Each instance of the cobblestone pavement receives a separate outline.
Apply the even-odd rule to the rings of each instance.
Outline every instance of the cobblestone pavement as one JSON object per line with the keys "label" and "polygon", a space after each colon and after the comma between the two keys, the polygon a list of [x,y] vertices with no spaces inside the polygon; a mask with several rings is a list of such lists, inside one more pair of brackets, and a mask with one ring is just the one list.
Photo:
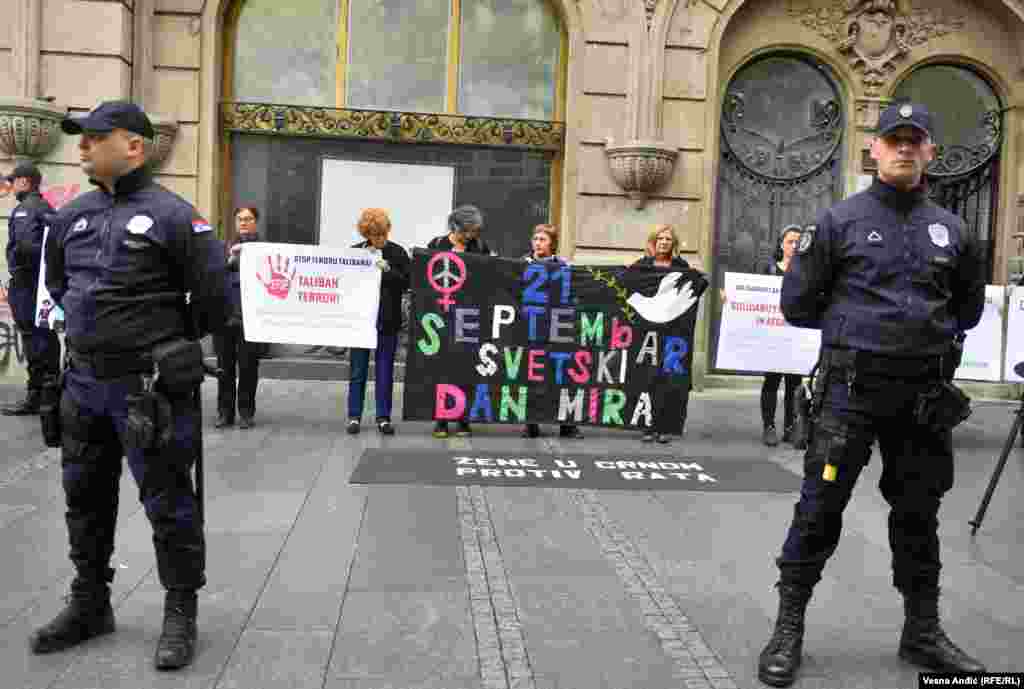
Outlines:
{"label": "cobblestone pavement", "polygon": [[[400,689],[721,689],[756,687],[756,656],[770,632],[776,606],[774,559],[792,511],[796,493],[420,486],[347,484],[364,448],[439,448],[507,453],[664,454],[667,448],[643,445],[635,434],[586,428],[583,441],[519,438],[519,427],[477,427],[472,439],[432,440],[429,424],[398,421],[397,436],[378,436],[368,415],[361,435],[344,434],[345,383],[269,380],[261,383],[254,429],[212,429],[214,385],[204,385],[209,585],[201,592],[199,653],[194,666],[182,673],[158,674],[150,667],[162,609],[149,528],[128,471],[122,479],[114,587],[118,632],[66,653],[35,658],[27,653],[26,636],[60,609],[72,572],[68,559],[58,452],[41,447],[36,418],[0,418],[0,548],[0,686],[22,689],[80,689],[128,687]],[[995,670],[1024,670],[1024,503],[1015,498],[1024,475],[1024,450],[1014,450],[981,531],[972,539],[969,526],[1009,427],[1012,404],[983,401],[955,436],[958,476],[942,510],[943,614],[949,634]],[[903,609],[890,581],[885,505],[876,488],[880,470],[877,459],[867,468],[845,517],[845,534],[809,609],[803,668],[797,689],[915,688],[918,673],[895,656]],[[774,462],[798,475],[803,457],[786,446],[770,449],[759,446],[758,397],[749,390],[694,393],[685,437],[667,447],[676,456]],[[0,404],[20,396],[20,387],[0,384]]]}

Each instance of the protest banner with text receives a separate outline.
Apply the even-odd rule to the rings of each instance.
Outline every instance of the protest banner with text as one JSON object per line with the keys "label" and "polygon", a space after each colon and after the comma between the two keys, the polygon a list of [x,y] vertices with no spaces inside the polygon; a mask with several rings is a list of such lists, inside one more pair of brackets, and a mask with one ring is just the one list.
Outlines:
{"label": "protest banner with text", "polygon": [[404,395],[404,419],[505,423],[546,422],[646,429],[653,421],[654,407],[669,420],[665,430],[679,434],[689,393],[693,335],[698,300],[706,283],[696,270],[575,266],[556,261],[525,262],[461,253],[414,251],[412,274],[413,311]]}
{"label": "protest banner with text", "polygon": [[331,345],[344,347],[375,348],[377,343],[377,321],[381,276],[373,255],[365,249],[334,249],[309,245],[249,242],[242,245],[240,261],[244,337],[249,341],[288,344]]}

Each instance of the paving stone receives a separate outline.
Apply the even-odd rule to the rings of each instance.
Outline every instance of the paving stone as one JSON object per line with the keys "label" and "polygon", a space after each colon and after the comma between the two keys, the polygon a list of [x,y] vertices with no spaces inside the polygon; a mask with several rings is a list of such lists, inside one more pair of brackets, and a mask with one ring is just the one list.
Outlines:
{"label": "paving stone", "polygon": [[306,632],[259,630],[247,629],[243,634],[218,684],[216,689],[249,689],[256,687],[263,689],[318,689],[322,688],[330,651],[332,634],[328,632]]}
{"label": "paving stone", "polygon": [[466,677],[477,672],[476,651],[468,598],[464,592],[441,592],[432,593],[364,592],[350,592],[346,600],[331,662],[331,675],[336,676],[379,675]]}

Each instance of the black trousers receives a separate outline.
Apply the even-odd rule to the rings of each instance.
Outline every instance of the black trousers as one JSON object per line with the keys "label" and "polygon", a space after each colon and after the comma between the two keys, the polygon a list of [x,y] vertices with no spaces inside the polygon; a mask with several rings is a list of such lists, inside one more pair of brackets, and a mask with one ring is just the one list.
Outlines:
{"label": "black trousers", "polygon": [[[838,545],[842,528],[842,518],[857,479],[870,458],[872,444],[878,440],[883,467],[879,489],[891,508],[888,518],[888,534],[892,557],[893,584],[904,594],[937,592],[941,565],[937,517],[943,495],[953,486],[954,472],[951,431],[936,432],[915,423],[914,410],[919,394],[934,384],[929,381],[858,377],[852,392],[843,378],[830,376],[820,417],[813,426],[813,435],[804,460],[804,477],[794,516],[777,563],[782,582],[813,586],[820,580],[822,570]],[[825,464],[837,467],[834,480],[824,479]]]}
{"label": "black trousers", "polygon": [[262,344],[245,341],[242,326],[233,326],[224,329],[213,337],[219,367],[225,372],[218,382],[218,407],[219,413],[233,420],[235,416],[236,401],[239,414],[244,417],[253,417],[255,410],[255,396],[258,383],[259,363]]}
{"label": "black trousers", "polygon": [[784,428],[791,428],[795,422],[795,414],[794,399],[795,391],[801,381],[801,376],[796,374],[786,374],[769,372],[765,373],[761,393],[761,411],[764,428],[774,427],[777,407],[777,396],[781,380],[785,379],[784,400]]}

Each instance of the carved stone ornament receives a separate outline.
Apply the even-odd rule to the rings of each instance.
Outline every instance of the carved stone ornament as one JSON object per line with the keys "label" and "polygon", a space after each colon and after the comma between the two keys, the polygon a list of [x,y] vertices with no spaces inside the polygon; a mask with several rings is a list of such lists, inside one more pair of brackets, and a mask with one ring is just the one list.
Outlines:
{"label": "carved stone ornament", "polygon": [[649,32],[650,30],[657,4],[657,0],[643,0],[645,15],[646,27]]}
{"label": "carved stone ornament", "polygon": [[177,120],[149,113],[148,116],[155,130],[155,136],[152,144],[147,146],[147,163],[153,169],[157,169],[166,159],[173,145],[179,126]]}
{"label": "carved stone ornament", "polygon": [[66,109],[44,101],[6,96],[0,96],[0,150],[7,156],[23,158],[41,158],[54,149],[61,135],[60,123],[67,113]]}
{"label": "carved stone ornament", "polygon": [[919,46],[934,38],[964,28],[964,16],[946,17],[939,10],[913,8],[908,0],[833,0],[826,6],[814,5],[797,0],[788,7],[788,14],[836,45],[837,51],[846,56],[852,68],[861,73],[866,96],[878,96],[900,60],[904,59],[914,46]]}
{"label": "carved stone ornament", "polygon": [[609,138],[605,146],[605,153],[613,179],[619,187],[623,189],[634,202],[637,208],[643,208],[649,196],[668,182],[672,175],[678,154],[678,149],[662,142],[648,141],[634,141],[623,144],[615,145]]}

